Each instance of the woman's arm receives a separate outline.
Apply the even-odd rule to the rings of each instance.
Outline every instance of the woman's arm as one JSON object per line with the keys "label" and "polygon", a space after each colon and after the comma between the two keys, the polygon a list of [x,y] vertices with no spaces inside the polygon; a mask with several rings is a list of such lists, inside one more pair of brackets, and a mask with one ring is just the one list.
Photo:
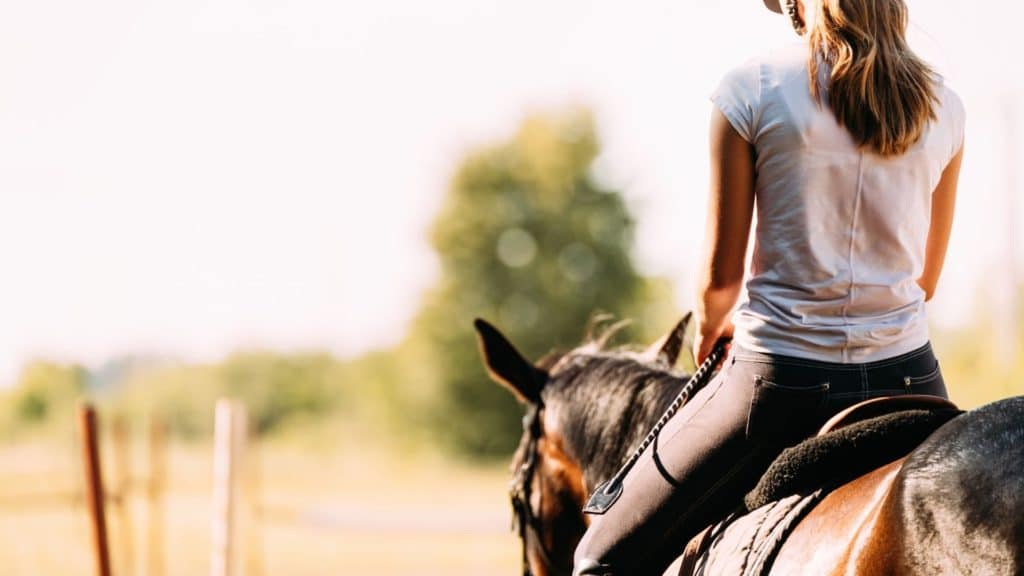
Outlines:
{"label": "woman's arm", "polygon": [[958,183],[963,154],[963,146],[960,151],[954,156],[945,169],[938,185],[932,195],[931,219],[926,247],[924,270],[917,283],[924,291],[926,301],[930,300],[934,294],[942,271],[952,228]]}
{"label": "woman's arm", "polygon": [[747,248],[754,206],[754,148],[739,135],[717,107],[712,116],[710,135],[711,168],[710,193],[703,261],[700,273],[697,303],[697,332],[695,347],[698,365],[709,355],[716,341],[723,336],[731,336],[732,328],[728,316],[737,301],[742,289]]}

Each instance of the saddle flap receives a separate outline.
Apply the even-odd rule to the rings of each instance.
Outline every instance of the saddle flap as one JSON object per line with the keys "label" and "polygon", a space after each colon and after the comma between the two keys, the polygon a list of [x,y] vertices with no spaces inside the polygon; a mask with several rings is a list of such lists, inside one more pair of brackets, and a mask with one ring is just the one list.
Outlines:
{"label": "saddle flap", "polygon": [[684,559],[678,574],[682,576],[710,576],[718,574],[726,574],[740,576],[766,576],[782,544],[795,527],[823,497],[825,491],[819,490],[806,496],[793,496],[777,501],[746,514],[734,514],[700,534],[690,544],[686,551],[691,555]]}

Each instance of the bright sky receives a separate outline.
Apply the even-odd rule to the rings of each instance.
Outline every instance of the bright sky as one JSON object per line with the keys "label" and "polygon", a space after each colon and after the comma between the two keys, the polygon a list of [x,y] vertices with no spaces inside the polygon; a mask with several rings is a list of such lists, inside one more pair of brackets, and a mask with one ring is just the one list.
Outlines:
{"label": "bright sky", "polygon": [[[764,49],[793,39],[785,21],[761,9],[759,0],[621,2],[610,0],[377,0],[370,2],[326,0],[32,0],[0,0],[0,382],[9,381],[24,360],[42,355],[94,364],[123,353],[162,353],[197,359],[217,357],[240,347],[322,348],[349,355],[397,341],[437,271],[424,235],[459,156],[471,146],[507,136],[526,111],[582,102],[595,109],[605,148],[598,173],[625,190],[640,221],[638,254],[645,270],[677,279],[680,306],[689,304],[694,266],[703,225],[708,95],[725,70]],[[969,122],[967,159],[948,275],[931,314],[950,324],[965,318],[977,297],[973,277],[1001,269],[1007,214],[1021,214],[1005,205],[1007,105],[1023,98],[1017,28],[1024,9],[1005,1],[947,2],[910,0],[914,46],[944,72],[966,101]],[[1017,135],[1024,135],[1019,106]]]}

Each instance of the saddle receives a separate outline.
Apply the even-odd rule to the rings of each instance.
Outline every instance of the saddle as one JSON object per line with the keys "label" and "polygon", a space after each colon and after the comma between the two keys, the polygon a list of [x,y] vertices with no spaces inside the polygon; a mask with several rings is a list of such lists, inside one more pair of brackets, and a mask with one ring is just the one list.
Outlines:
{"label": "saddle", "polygon": [[756,487],[747,494],[742,507],[722,521],[706,529],[691,541],[684,552],[679,576],[700,576],[713,574],[764,576],[770,571],[771,565],[787,536],[821,499],[837,487],[905,456],[941,426],[963,412],[946,399],[931,396],[906,395],[867,400],[836,415],[823,426],[817,435],[783,451],[763,474]]}

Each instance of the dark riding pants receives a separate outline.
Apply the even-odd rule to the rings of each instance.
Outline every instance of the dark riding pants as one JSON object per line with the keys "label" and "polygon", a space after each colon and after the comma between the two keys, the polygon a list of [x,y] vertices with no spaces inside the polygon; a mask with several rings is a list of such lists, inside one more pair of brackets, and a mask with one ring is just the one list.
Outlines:
{"label": "dark riding pants", "polygon": [[868,398],[906,394],[925,394],[948,397],[939,366],[929,344],[919,349],[887,360],[861,364],[839,364],[751,352],[734,347],[716,377],[675,415],[625,478],[622,497],[603,515],[590,515],[590,524],[575,553],[574,575],[661,575],[696,533],[734,510],[773,460],[785,448],[812,434],[835,413]]}

